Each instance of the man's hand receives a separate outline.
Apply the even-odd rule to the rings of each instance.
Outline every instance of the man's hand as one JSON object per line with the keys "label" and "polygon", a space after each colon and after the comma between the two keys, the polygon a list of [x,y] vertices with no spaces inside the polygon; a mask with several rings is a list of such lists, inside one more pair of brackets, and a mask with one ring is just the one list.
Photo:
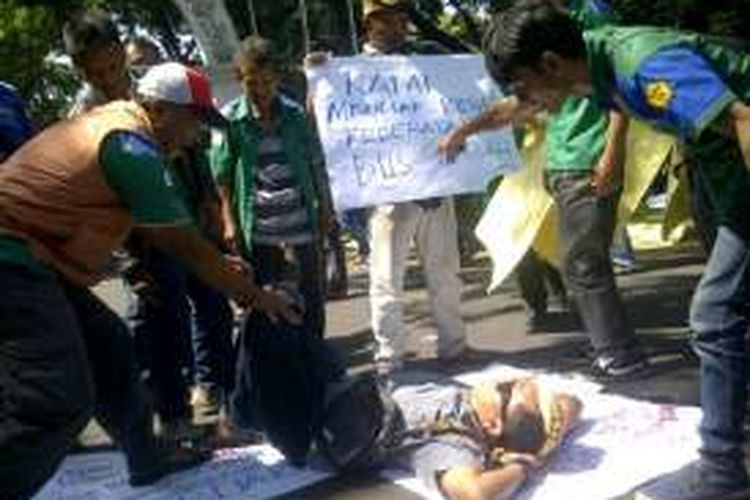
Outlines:
{"label": "man's hand", "polygon": [[438,143],[438,153],[449,163],[453,163],[459,154],[464,151],[466,144],[466,135],[462,133],[461,129],[457,128],[440,139]]}
{"label": "man's hand", "polygon": [[302,323],[302,319],[299,313],[295,311],[289,302],[283,297],[272,292],[266,291],[258,288],[252,297],[251,307],[252,307],[268,315],[271,321],[275,323],[279,321],[279,317],[294,325],[298,325]]}
{"label": "man's hand", "polygon": [[598,163],[592,173],[591,184],[599,197],[607,196],[611,194],[622,185],[628,124],[628,119],[618,112],[612,111],[609,114],[609,123],[606,135],[606,144]]}
{"label": "man's hand", "polygon": [[508,452],[504,452],[499,462],[503,465],[515,463],[521,464],[530,470],[537,470],[541,468],[545,465],[545,460],[541,457],[530,453]]}
{"label": "man's hand", "polygon": [[622,185],[623,173],[622,163],[613,158],[605,158],[603,157],[592,171],[591,184],[594,188],[598,196],[603,197],[609,196],[614,192]]}
{"label": "man's hand", "polygon": [[133,293],[142,300],[151,304],[158,305],[161,301],[161,289],[154,279],[151,274],[144,270],[141,265],[136,264],[123,273],[123,277]]}

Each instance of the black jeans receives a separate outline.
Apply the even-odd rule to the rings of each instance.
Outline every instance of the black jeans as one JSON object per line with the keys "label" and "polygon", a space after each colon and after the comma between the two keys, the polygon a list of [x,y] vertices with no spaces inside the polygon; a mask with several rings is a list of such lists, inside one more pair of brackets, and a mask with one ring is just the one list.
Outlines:
{"label": "black jeans", "polygon": [[551,175],[549,182],[559,213],[559,223],[563,252],[563,272],[569,293],[575,301],[590,340],[597,356],[627,356],[640,352],[640,347],[626,312],[617,288],[610,258],[610,253],[620,193],[616,193],[607,197],[599,197],[590,183],[590,174]]}
{"label": "black jeans", "polygon": [[139,297],[129,319],[137,345],[139,362],[142,369],[148,369],[151,374],[150,382],[154,395],[155,408],[162,419],[168,421],[189,418],[191,414],[188,404],[188,387],[192,380],[208,389],[215,389],[224,394],[230,394],[234,378],[235,355],[232,341],[233,313],[225,296],[201,281],[178,260],[157,250],[150,250],[143,263],[144,268],[159,287],[156,300],[149,300]]}
{"label": "black jeans", "polygon": [[551,291],[564,300],[567,294],[561,275],[556,268],[539,257],[533,249],[529,249],[517,266],[516,273],[518,284],[522,297],[529,312],[535,314],[543,314],[547,312],[548,284]]}
{"label": "black jeans", "polygon": [[33,271],[23,267],[0,264],[0,281],[3,290],[0,299],[0,498],[28,498],[50,478],[92,413],[126,453],[130,474],[149,470],[156,465],[157,455],[151,429],[151,418],[137,377],[130,334],[122,321],[86,289],[67,284],[52,274]]}

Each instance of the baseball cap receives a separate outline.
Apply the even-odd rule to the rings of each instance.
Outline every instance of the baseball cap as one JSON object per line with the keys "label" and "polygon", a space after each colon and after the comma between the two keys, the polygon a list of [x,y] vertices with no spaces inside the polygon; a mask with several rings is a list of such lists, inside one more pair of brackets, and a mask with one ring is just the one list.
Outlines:
{"label": "baseball cap", "polygon": [[143,97],[181,105],[188,106],[200,117],[202,121],[212,126],[221,127],[226,125],[227,121],[219,112],[214,105],[210,82],[208,78],[201,72],[195,69],[176,62],[167,62],[150,67],[143,77],[138,81],[137,94]]}
{"label": "baseball cap", "polygon": [[372,14],[383,10],[394,9],[406,9],[408,6],[408,0],[363,0],[363,18],[365,19]]}

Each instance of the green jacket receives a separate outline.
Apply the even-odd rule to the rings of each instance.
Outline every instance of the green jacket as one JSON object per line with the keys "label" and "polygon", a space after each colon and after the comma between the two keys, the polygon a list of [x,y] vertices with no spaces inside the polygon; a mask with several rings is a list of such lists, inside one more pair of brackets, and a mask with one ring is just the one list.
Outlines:
{"label": "green jacket", "polygon": [[[596,166],[605,148],[609,118],[608,112],[589,99],[569,97],[563,104],[560,110],[550,118],[547,129],[546,144],[546,170],[552,174],[573,172],[588,173]],[[618,22],[616,15],[604,0],[570,0],[568,4],[571,14],[586,30]]]}
{"label": "green jacket", "polygon": [[[222,134],[214,134],[210,154],[211,169],[218,185],[230,188],[235,219],[242,234],[243,251],[250,253],[254,228],[254,194],[259,143],[262,136],[262,126],[253,113],[253,106],[244,95],[228,104],[229,128]],[[281,94],[275,101],[275,110],[283,151],[301,189],[311,225],[317,239],[320,239],[319,210],[323,204],[331,203],[320,143],[303,108]]]}
{"label": "green jacket", "polygon": [[585,39],[594,100],[616,107],[684,140],[684,154],[700,185],[692,188],[700,189],[712,212],[712,224],[727,225],[743,236],[750,236],[747,215],[750,211],[750,178],[736,137],[725,132],[726,123],[720,118],[734,101],[750,102],[750,55],[738,49],[735,42],[662,28],[646,27],[606,27],[586,32]]}

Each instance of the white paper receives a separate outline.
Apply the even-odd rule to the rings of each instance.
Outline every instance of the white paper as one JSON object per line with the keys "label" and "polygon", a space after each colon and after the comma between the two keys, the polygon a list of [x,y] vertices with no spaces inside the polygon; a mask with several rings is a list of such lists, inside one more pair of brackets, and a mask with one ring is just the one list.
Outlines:
{"label": "white paper", "polygon": [[268,444],[217,451],[211,461],[198,467],[170,476],[152,486],[137,488],[128,487],[124,455],[115,452],[95,453],[68,456],[55,475],[34,500],[175,500],[198,500],[215,499],[238,500],[270,498],[306,487],[330,477],[332,473],[326,469],[296,468],[288,464],[280,453]]}
{"label": "white paper", "polygon": [[510,129],[478,135],[470,139],[465,152],[453,164],[447,164],[437,151],[437,141],[464,120],[478,115],[502,94],[487,74],[481,57],[474,55],[436,56],[359,56],[332,59],[321,67],[308,71],[318,127],[323,145],[336,208],[341,209],[464,193],[484,191],[489,180],[503,172],[512,171],[520,167],[520,159]]}

